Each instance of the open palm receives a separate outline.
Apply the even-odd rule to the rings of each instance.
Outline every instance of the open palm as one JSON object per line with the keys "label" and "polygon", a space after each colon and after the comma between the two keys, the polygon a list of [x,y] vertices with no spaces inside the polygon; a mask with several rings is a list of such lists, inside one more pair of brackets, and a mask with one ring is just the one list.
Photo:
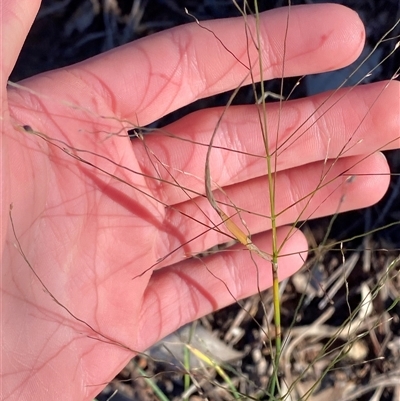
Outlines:
{"label": "open palm", "polygon": [[[132,350],[141,351],[185,323],[257,291],[257,273],[261,289],[271,285],[268,262],[259,260],[257,272],[248,252],[235,252],[212,256],[203,263],[187,257],[227,239],[211,227],[221,221],[203,196],[206,147],[193,142],[208,143],[223,109],[202,110],[164,128],[171,136],[160,134],[130,141],[126,134],[126,120],[142,126],[197,99],[237,87],[249,73],[237,59],[248,65],[248,54],[242,19],[205,23],[221,41],[194,23],[143,39],[74,66],[33,77],[6,91],[6,82],[39,5],[39,1],[3,2],[2,119],[2,270],[3,400],[46,399],[89,400],[132,358]],[[350,139],[353,145],[333,167],[332,177],[356,165],[351,171],[376,174],[358,178],[347,186],[342,210],[370,205],[383,195],[388,185],[387,167],[381,154],[369,156],[367,161],[357,163],[387,142],[395,148],[399,124],[396,106],[399,100],[399,86],[393,82],[379,97],[385,83],[362,87],[350,93],[279,157],[278,204],[280,211],[313,190],[318,183],[325,158],[334,158]],[[351,62],[363,46],[364,30],[356,15],[343,7],[330,5],[293,8],[287,41],[285,75],[299,75],[335,69]],[[211,162],[211,178],[242,208],[267,215],[265,161],[244,154],[229,152],[225,148],[253,154],[264,154],[255,106],[238,106],[228,109],[220,125]],[[287,11],[283,9],[262,15],[265,78],[281,76]],[[281,119],[282,142],[300,122],[310,116],[324,97],[317,97],[286,103]],[[290,275],[300,268],[308,247],[302,234],[297,231],[284,246],[281,264],[281,279]],[[324,200],[314,215],[333,214],[343,193],[338,191],[325,200],[339,182],[320,190],[309,207],[310,214]],[[253,234],[269,229],[267,222],[248,215],[245,222]],[[296,220],[300,208],[292,207],[278,219],[280,226]],[[278,107],[271,109],[271,133],[277,128]],[[262,244],[269,244],[269,232],[253,237]],[[378,97],[359,131],[355,129]],[[255,62],[257,54],[253,48],[249,57]],[[283,238],[289,229],[283,227],[280,232]],[[221,42],[237,57],[227,53]],[[333,129],[328,139],[327,127]]]}

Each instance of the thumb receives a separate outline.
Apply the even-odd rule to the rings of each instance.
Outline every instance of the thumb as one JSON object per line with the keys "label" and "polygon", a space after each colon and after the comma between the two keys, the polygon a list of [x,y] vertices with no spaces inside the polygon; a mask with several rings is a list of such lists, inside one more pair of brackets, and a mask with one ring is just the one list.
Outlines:
{"label": "thumb", "polygon": [[0,19],[1,31],[0,48],[2,53],[1,58],[1,89],[4,97],[4,90],[8,79],[15,64],[23,44],[40,6],[40,0],[0,0]]}

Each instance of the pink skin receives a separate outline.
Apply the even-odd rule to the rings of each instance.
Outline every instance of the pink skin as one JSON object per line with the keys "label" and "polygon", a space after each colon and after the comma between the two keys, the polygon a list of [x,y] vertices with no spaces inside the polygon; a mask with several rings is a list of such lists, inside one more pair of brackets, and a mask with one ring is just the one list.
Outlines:
{"label": "pink skin", "polygon": [[[17,126],[26,125],[80,149],[91,150],[133,170],[155,174],[141,142],[100,133],[118,131],[122,125],[117,120],[126,119],[144,125],[196,99],[237,87],[246,75],[246,69],[232,57],[210,33],[191,24],[148,37],[73,66],[34,77],[21,83],[33,92],[13,88],[7,91],[6,82],[39,6],[39,0],[2,1],[2,282],[2,395],[4,400],[91,400],[133,355],[132,351],[111,343],[110,338],[132,350],[143,351],[159,339],[184,324],[234,301],[257,292],[256,269],[247,252],[224,253],[207,259],[204,263],[185,259],[185,255],[204,249],[227,238],[210,229],[200,238],[182,247],[158,264],[157,260],[176,249],[184,242],[205,231],[205,227],[179,213],[184,212],[200,221],[207,222],[200,208],[217,223],[219,219],[203,197],[196,198],[198,207],[181,191],[120,168],[93,154],[81,153],[82,157],[131,183],[130,187],[73,158],[40,138],[20,131]],[[361,87],[341,100],[308,131],[280,155],[277,204],[279,210],[286,210],[277,218],[280,225],[292,222],[307,203],[289,206],[312,191],[319,182],[326,154],[333,158],[348,141],[352,146],[328,173],[331,178],[353,166],[349,173],[363,175],[341,186],[342,178],[319,190],[302,216],[330,214],[335,211],[341,196],[346,193],[340,208],[346,210],[371,205],[385,193],[388,185],[388,169],[385,159],[376,150],[390,142],[385,148],[399,147],[399,83],[393,81],[381,95],[384,83]],[[364,29],[356,13],[334,4],[291,9],[285,75],[301,75],[339,68],[353,61],[363,47]],[[212,153],[212,177],[241,208],[267,214],[265,164],[263,159],[215,149]],[[148,140],[148,146],[172,171],[182,185],[203,193],[203,185],[196,177],[204,177],[204,150],[193,144],[160,135]],[[217,144],[260,155],[262,149],[254,106],[237,106],[226,113],[216,139]],[[282,71],[283,42],[287,11],[282,9],[263,14],[262,25],[264,78],[280,77]],[[178,137],[208,142],[218,117],[218,109],[198,111],[166,128]],[[205,23],[237,57],[247,63],[246,44],[241,20],[230,19]],[[287,103],[282,114],[279,144],[284,149],[284,141],[326,96],[320,96]],[[298,269],[306,255],[307,244],[301,232],[293,232],[283,248],[280,266],[280,279],[288,277]],[[270,239],[268,220],[246,214],[245,219],[257,242],[267,252]],[[49,290],[73,314],[90,325],[95,331],[70,315],[47,294],[18,251],[8,215],[11,202],[16,234],[26,258]],[[271,285],[270,267],[266,261],[258,260],[259,286],[264,289]],[[278,111],[272,107],[270,115],[271,133],[277,125]],[[138,188],[172,207],[167,208],[133,188]],[[359,130],[355,129],[376,98],[375,103]],[[283,227],[278,232],[282,241],[290,229]],[[113,121],[98,116],[117,117]]]}

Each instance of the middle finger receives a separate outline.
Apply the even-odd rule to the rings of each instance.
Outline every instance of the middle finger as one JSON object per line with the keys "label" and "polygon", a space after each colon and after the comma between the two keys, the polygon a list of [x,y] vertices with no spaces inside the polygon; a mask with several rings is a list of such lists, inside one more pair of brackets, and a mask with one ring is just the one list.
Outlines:
{"label": "middle finger", "polygon": [[[262,137],[257,106],[235,106],[228,109],[218,108],[198,111],[168,126],[161,132],[156,132],[144,137],[143,141],[136,139],[132,145],[141,169],[147,176],[147,183],[154,196],[165,204],[173,205],[204,194],[204,179],[207,149],[212,133],[217,129],[210,160],[211,180],[219,187],[240,183],[266,174],[265,150]],[[285,102],[280,114],[278,103],[267,104],[267,112],[269,147],[270,154],[277,150],[277,171],[289,169],[314,162],[343,157],[373,153],[379,150],[399,147],[399,133],[400,117],[398,112],[400,83],[392,80],[387,87],[385,82],[341,90],[331,94],[327,93],[299,100]],[[220,125],[216,128],[219,119],[224,112]]]}

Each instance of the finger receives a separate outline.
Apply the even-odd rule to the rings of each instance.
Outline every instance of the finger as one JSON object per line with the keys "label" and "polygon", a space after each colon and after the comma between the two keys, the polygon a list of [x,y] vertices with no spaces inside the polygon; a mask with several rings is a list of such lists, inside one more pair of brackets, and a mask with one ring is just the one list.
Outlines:
{"label": "finger", "polygon": [[[48,81],[48,77],[58,81],[51,89],[52,94],[62,98],[74,87],[74,96],[80,104],[85,104],[90,98],[95,105],[102,98],[119,117],[130,120],[139,125],[145,125],[166,114],[198,99],[234,88],[244,82],[250,83],[249,70],[245,65],[256,63],[258,52],[245,32],[244,18],[203,22],[206,30],[193,23],[178,27],[137,41],[61,71],[48,74],[25,83],[35,90],[43,89],[42,80]],[[282,76],[282,61],[285,60],[285,76],[320,72],[335,69],[348,64],[357,58],[364,44],[364,28],[357,14],[341,6],[329,4],[303,7],[291,7],[289,25],[287,30],[288,7],[263,13],[261,19],[261,30],[264,79]],[[253,18],[248,18],[248,23],[254,36],[255,23]],[[254,78],[259,80],[259,74],[255,69]]]}
{"label": "finger", "polygon": [[0,15],[1,21],[1,40],[2,58],[1,62],[2,66],[2,84],[4,88],[14,66],[30,28],[38,11],[40,4],[40,0],[31,0],[7,1],[3,0],[1,3],[1,11]]}
{"label": "finger", "polygon": [[[375,203],[382,197],[388,188],[390,177],[387,162],[382,154],[376,153],[365,159],[358,156],[332,161],[315,163],[280,172],[276,175],[275,204],[276,224],[279,226],[346,211],[366,207]],[[156,242],[158,255],[163,264],[176,262],[190,255],[195,255],[223,242],[229,241],[232,237],[206,198],[196,198],[195,201],[188,201],[167,210],[165,218],[168,223],[179,229],[179,238],[186,238],[184,245],[177,236],[167,235],[171,233],[160,232]],[[215,194],[221,208],[246,233],[256,233],[271,229],[271,211],[268,181],[268,177],[264,176],[239,184],[224,188],[224,194],[217,190]]]}
{"label": "finger", "polygon": [[[279,171],[318,161],[346,156],[368,154],[384,149],[400,148],[400,136],[399,132],[400,120],[400,83],[392,80],[389,84],[385,82],[341,90],[336,93],[327,93],[299,100],[285,102],[281,113],[278,104],[269,104],[267,108],[269,150],[271,154],[277,149],[277,167]],[[222,110],[218,108],[196,112],[165,128],[164,132],[151,134],[145,137],[144,142],[133,140],[133,149],[142,171],[148,176],[147,183],[157,198],[170,205],[182,202],[188,199],[188,195],[205,194],[204,183],[206,156],[211,135],[218,123]],[[210,159],[211,178],[220,188],[267,174],[266,173],[265,148],[260,127],[259,115],[256,106],[235,106],[227,110],[217,130]]]}
{"label": "finger", "polygon": [[[272,282],[270,262],[253,255],[241,246],[235,246],[228,251],[200,260],[192,259],[158,271],[153,274],[145,294],[142,312],[141,316],[147,316],[142,320],[143,326],[139,331],[143,333],[148,333],[142,340],[143,344],[138,344],[138,348],[144,349],[169,333],[186,323],[204,315],[271,286]],[[307,243],[302,233],[297,230],[283,246],[279,260],[278,280],[282,280],[293,274],[302,266],[307,255]],[[271,235],[267,233],[254,238],[255,243],[270,254]],[[283,228],[278,231],[278,242],[285,242],[289,228]],[[157,327],[161,327],[160,331],[153,330],[155,317],[162,321]]]}

